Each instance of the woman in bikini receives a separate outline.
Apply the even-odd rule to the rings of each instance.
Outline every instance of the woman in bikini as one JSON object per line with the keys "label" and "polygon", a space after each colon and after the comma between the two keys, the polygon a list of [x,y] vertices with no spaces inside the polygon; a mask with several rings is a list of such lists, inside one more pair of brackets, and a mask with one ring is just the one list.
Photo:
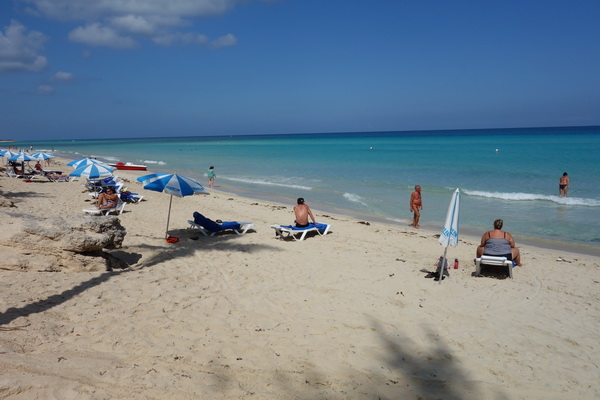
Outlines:
{"label": "woman in bikini", "polygon": [[478,258],[484,255],[503,257],[514,261],[516,265],[521,266],[519,249],[515,247],[515,242],[511,234],[502,230],[503,224],[503,219],[498,219],[494,221],[494,230],[484,233],[481,239],[481,243],[477,248],[476,255]]}
{"label": "woman in bikini", "polygon": [[98,197],[97,208],[100,209],[107,209],[116,207],[118,202],[119,196],[114,193],[114,189],[110,188],[107,188],[105,193],[101,193]]}

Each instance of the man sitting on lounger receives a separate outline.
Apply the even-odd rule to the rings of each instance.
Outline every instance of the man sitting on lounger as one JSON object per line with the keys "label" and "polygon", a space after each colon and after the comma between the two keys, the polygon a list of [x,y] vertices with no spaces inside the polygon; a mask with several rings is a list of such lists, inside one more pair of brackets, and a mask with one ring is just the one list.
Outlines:
{"label": "man sitting on lounger", "polygon": [[315,225],[316,223],[314,216],[308,205],[305,204],[303,198],[298,198],[297,203],[298,205],[294,207],[295,219],[295,226],[299,228],[304,228],[309,226],[309,215]]}

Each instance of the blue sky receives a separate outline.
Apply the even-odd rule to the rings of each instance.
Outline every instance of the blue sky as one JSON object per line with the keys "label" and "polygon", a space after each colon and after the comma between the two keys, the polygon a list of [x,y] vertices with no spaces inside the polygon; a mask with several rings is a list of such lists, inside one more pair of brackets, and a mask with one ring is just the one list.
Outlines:
{"label": "blue sky", "polygon": [[298,133],[600,125],[600,1],[503,1],[301,0],[1,0],[0,9],[0,137],[18,140]]}

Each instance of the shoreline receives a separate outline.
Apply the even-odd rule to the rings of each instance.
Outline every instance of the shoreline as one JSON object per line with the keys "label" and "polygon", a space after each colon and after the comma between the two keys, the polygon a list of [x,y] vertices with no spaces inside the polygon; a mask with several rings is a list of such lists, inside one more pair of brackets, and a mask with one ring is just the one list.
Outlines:
{"label": "shoreline", "polygon": [[[552,250],[584,255],[589,256],[600,257],[600,248],[590,245],[573,242],[563,242],[556,240],[538,237],[528,237],[516,236],[517,247],[521,244],[542,249]],[[354,219],[358,221],[362,220],[366,220],[401,228],[413,229],[410,224],[409,220],[401,221],[397,221],[387,218],[364,214],[353,214],[351,210],[328,207],[320,204],[316,207],[322,211]],[[232,185],[217,185],[220,191],[252,200],[256,200],[265,201],[281,205],[289,205],[292,199],[282,199],[271,198],[267,196],[254,196],[242,190],[236,190]],[[467,228],[461,227],[459,237],[465,237],[472,241],[478,242],[485,231],[480,232],[473,228]],[[421,230],[428,232],[430,234],[439,234],[442,228],[442,224],[438,227],[426,221],[421,223]],[[489,229],[492,229],[492,221]]]}
{"label": "shoreline", "polygon": [[[318,221],[333,225],[327,236],[310,235],[303,241],[277,239],[271,225],[292,223],[293,205],[253,199],[207,187],[210,194],[179,198],[143,189],[135,179],[147,171],[118,171],[130,191],[144,195],[143,202],[128,205],[119,217],[91,217],[80,211],[93,203],[81,185],[85,180],[58,182],[0,177],[0,193],[3,215],[0,221],[0,286],[4,292],[0,300],[0,390],[8,399],[39,398],[113,398],[230,399],[235,398],[290,399],[457,398],[468,400],[487,398],[541,399],[572,396],[585,400],[599,398],[596,361],[599,357],[600,258],[519,244],[525,266],[514,268],[514,279],[507,278],[505,272],[488,270],[480,277],[474,277],[473,253],[480,239],[461,234],[459,246],[448,248],[448,259],[460,259],[460,268],[449,270],[450,277],[439,282],[426,278],[444,249],[435,238],[438,232],[349,217],[312,207]],[[105,251],[128,265],[111,271],[67,268],[59,261],[44,269],[47,252],[34,250],[33,244],[54,242],[51,225],[75,219],[89,223],[118,220],[127,232],[122,247]],[[246,235],[226,234],[203,236],[186,224],[196,210],[213,219],[254,222],[255,226]],[[166,217],[170,215],[169,234],[180,239],[176,244],[164,240]],[[52,168],[67,172],[69,167],[53,163]],[[64,251],[53,256],[72,257]]]}

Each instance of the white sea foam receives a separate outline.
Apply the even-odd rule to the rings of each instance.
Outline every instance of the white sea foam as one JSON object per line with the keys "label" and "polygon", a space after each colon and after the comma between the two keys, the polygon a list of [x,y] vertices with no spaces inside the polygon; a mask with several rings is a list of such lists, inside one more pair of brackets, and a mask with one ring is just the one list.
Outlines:
{"label": "white sea foam", "polygon": [[600,207],[600,200],[572,197],[562,197],[550,195],[546,195],[526,193],[519,193],[493,192],[479,191],[463,190],[463,193],[467,195],[513,201],[548,201],[563,205],[573,205],[595,207]]}
{"label": "white sea foam", "polygon": [[[280,182],[276,181],[269,181],[251,178],[237,177],[224,177],[220,176],[219,179],[221,179],[238,182],[247,183],[255,185],[276,186],[296,189],[303,190],[312,190],[312,188],[308,186],[293,184],[287,182],[288,178]],[[289,179],[290,180],[297,180],[295,179]]]}
{"label": "white sea foam", "polygon": [[153,164],[164,165],[167,164],[163,161],[147,160],[143,160],[143,163],[148,164]]}
{"label": "white sea foam", "polygon": [[368,205],[366,201],[360,196],[356,194],[350,193],[344,193],[343,197],[349,201],[358,203],[366,207]]}

